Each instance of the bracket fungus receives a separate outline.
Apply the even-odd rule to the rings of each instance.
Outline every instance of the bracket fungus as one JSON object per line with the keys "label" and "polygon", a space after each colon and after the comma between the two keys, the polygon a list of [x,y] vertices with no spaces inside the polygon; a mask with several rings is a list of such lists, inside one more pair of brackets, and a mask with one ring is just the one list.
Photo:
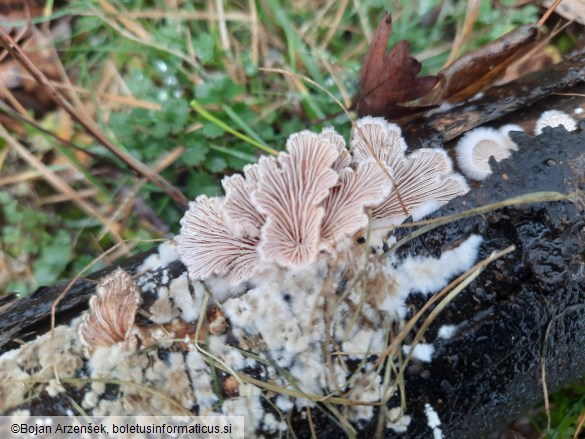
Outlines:
{"label": "bracket fungus", "polygon": [[458,143],[456,149],[457,162],[462,172],[471,179],[478,180],[483,180],[493,173],[489,161],[492,156],[498,162],[511,156],[512,143],[508,138],[506,133],[493,128],[481,127],[465,133]]}
{"label": "bracket fungus", "polygon": [[405,155],[407,145],[402,137],[400,128],[382,118],[365,117],[357,122],[352,131],[350,144],[354,159],[359,162],[372,159],[372,155],[383,164],[387,172],[391,177],[394,187],[389,196],[379,205],[372,210],[373,227],[401,224],[409,215],[416,221],[454,198],[468,192],[469,188],[463,177],[453,173],[451,161],[444,150],[427,148],[419,149],[409,155]]}
{"label": "bracket fungus", "polygon": [[577,129],[577,122],[569,115],[564,112],[557,110],[549,110],[542,113],[535,125],[534,134],[536,135],[540,135],[545,127],[549,127],[553,128],[562,125],[568,131],[573,131]]}
{"label": "bracket fungus", "polygon": [[468,186],[462,177],[453,173],[450,159],[445,151],[438,149],[421,149],[409,155],[399,127],[381,118],[367,117],[357,121],[352,131],[349,152],[343,137],[330,127],[317,134],[306,130],[292,135],[287,139],[286,150],[277,157],[261,157],[258,163],[246,166],[243,175],[228,176],[221,182],[227,195],[213,198],[199,196],[190,206],[181,222],[182,228],[176,239],[178,251],[192,278],[204,280],[213,275],[226,276],[232,284],[245,281],[262,269],[272,266],[294,268],[315,262],[321,250],[334,254],[353,236],[368,225],[367,209],[372,209],[373,226],[399,224],[409,216],[419,219],[455,197],[467,193]]}
{"label": "bracket fungus", "polygon": [[111,274],[101,279],[96,289],[96,295],[90,299],[88,312],[83,316],[79,329],[79,337],[86,350],[87,355],[91,356],[95,350],[101,347],[110,347],[118,343],[122,343],[125,350],[133,349],[133,341],[132,333],[134,326],[136,313],[141,299],[140,292],[131,275],[119,267]]}
{"label": "bracket fungus", "polygon": [[324,213],[321,203],[327,196],[330,189],[338,182],[338,174],[331,168],[339,155],[335,146],[325,138],[307,131],[291,135],[287,142],[288,153],[281,153],[278,158],[270,157],[260,157],[259,164],[261,177],[257,189],[252,195],[258,210],[266,216],[267,220],[263,227],[258,250],[263,260],[270,260],[287,267],[293,267],[301,264],[314,262],[318,253],[320,237],[320,228]]}

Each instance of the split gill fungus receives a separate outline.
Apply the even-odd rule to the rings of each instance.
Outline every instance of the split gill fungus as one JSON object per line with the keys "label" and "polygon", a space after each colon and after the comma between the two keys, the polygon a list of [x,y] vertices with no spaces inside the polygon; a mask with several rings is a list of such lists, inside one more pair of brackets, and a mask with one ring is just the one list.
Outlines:
{"label": "split gill fungus", "polygon": [[320,252],[335,254],[342,251],[355,235],[367,227],[370,214],[372,228],[381,228],[402,223],[409,215],[416,221],[457,196],[465,194],[469,189],[463,177],[453,172],[451,162],[445,150],[424,148],[409,154],[399,127],[379,117],[365,117],[355,123],[351,132],[348,151],[344,138],[331,128],[325,128],[320,134],[304,131],[291,135],[286,144],[286,152],[281,152],[278,157],[261,157],[258,163],[245,166],[243,174],[223,178],[225,197],[210,197],[202,195],[192,202],[182,220],[180,234],[175,238],[179,254],[193,279],[204,280],[213,275],[224,276],[234,285],[272,267],[293,268],[315,263]]}

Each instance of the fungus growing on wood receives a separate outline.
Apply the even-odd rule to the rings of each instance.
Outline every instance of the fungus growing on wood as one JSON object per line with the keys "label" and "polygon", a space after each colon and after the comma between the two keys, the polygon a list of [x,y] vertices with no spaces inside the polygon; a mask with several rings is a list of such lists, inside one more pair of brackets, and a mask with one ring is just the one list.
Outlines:
{"label": "fungus growing on wood", "polygon": [[322,245],[326,248],[331,248],[342,238],[353,235],[368,225],[368,216],[365,211],[364,207],[374,207],[380,204],[388,195],[392,188],[391,182],[375,161],[358,163],[356,172],[350,168],[343,169],[339,173],[340,184],[332,188],[328,196],[323,203],[325,210],[321,232]]}
{"label": "fungus growing on wood", "polygon": [[518,150],[518,145],[510,138],[509,133],[514,132],[524,132],[523,128],[516,124],[506,124],[499,128],[499,132],[503,135],[508,149],[516,151]]}
{"label": "fungus growing on wood", "polygon": [[132,331],[134,326],[136,312],[141,299],[140,292],[131,275],[119,267],[111,274],[101,279],[96,289],[96,295],[90,299],[88,312],[83,317],[79,329],[79,336],[88,356],[91,356],[96,349],[102,347],[110,347],[118,343],[123,343],[123,349],[128,350],[133,347]]}
{"label": "fungus growing on wood", "polygon": [[308,131],[291,135],[287,142],[288,153],[281,153],[277,159],[273,157],[262,157],[259,162],[261,178],[257,190],[252,196],[259,211],[266,216],[266,222],[262,230],[258,251],[263,259],[272,261],[286,267],[290,267],[314,261],[319,250],[321,222],[325,213],[321,203],[328,195],[330,189],[338,182],[338,175],[331,167],[338,157],[337,148],[324,138]]}
{"label": "fungus growing on wood", "polygon": [[372,160],[372,152],[387,168],[387,178],[393,182],[394,188],[383,202],[372,210],[373,224],[377,226],[400,224],[409,216],[416,220],[430,213],[457,196],[465,194],[469,189],[463,177],[452,173],[451,161],[445,151],[438,149],[419,149],[406,157],[405,153],[407,146],[397,125],[389,123],[384,119],[368,117],[357,122],[352,132],[351,146],[355,161]]}
{"label": "fungus growing on wood", "polygon": [[202,194],[195,201],[190,203],[189,209],[181,221],[182,228],[180,233],[176,238],[178,251],[183,262],[187,266],[190,276],[195,279],[205,279],[213,274],[224,275],[234,283],[247,279],[257,267],[258,258],[256,250],[258,239],[253,237],[239,238],[226,227],[223,215],[223,200],[218,197],[210,198]]}
{"label": "fungus growing on wood", "polygon": [[348,150],[347,151],[345,139],[331,127],[325,127],[322,131],[319,136],[326,139],[332,143],[336,147],[338,154],[338,156],[332,166],[333,169],[338,172],[350,166],[352,160]]}
{"label": "fungus growing on wood", "polygon": [[445,151],[434,149],[421,149],[405,157],[407,146],[397,125],[389,123],[382,118],[367,117],[357,122],[352,134],[350,154],[343,138],[331,128],[326,128],[319,134],[306,131],[290,135],[286,150],[277,157],[261,157],[258,163],[244,168],[244,176],[236,175],[224,178],[225,199],[200,196],[193,202],[181,222],[181,232],[176,238],[178,251],[192,278],[204,280],[215,274],[227,277],[231,283],[239,283],[247,279],[260,269],[273,265],[290,268],[315,262],[320,251],[337,252],[344,248],[337,246],[368,225],[367,208],[371,208],[374,225],[397,224],[410,215],[416,220],[429,213],[456,196],[463,194],[469,190],[463,178],[452,173],[451,163]]}
{"label": "fungus growing on wood", "polygon": [[384,118],[368,116],[358,120],[352,130],[350,144],[351,151],[356,162],[360,162],[372,160],[373,154],[383,163],[387,165],[391,168],[396,167],[398,162],[402,160],[406,151],[407,147],[405,140],[401,137],[401,131],[398,125],[387,122]]}
{"label": "fungus growing on wood", "polygon": [[557,110],[549,110],[542,113],[535,125],[534,134],[536,135],[540,135],[545,127],[549,127],[553,128],[562,125],[568,131],[573,131],[577,129],[577,124],[575,120],[569,115],[561,111]]}
{"label": "fungus growing on wood", "polygon": [[257,189],[259,178],[259,169],[257,164],[252,164],[244,167],[244,171],[245,179],[242,175],[238,174],[226,177],[222,180],[222,184],[226,193],[224,206],[224,217],[226,225],[235,236],[242,237],[259,237],[260,230],[266,219],[257,211],[251,198],[251,193]]}
{"label": "fungus growing on wood", "polygon": [[481,127],[466,133],[459,141],[456,148],[457,162],[462,172],[471,179],[478,180],[483,180],[493,173],[492,172],[489,162],[491,156],[498,162],[506,158],[510,157],[511,153],[505,135],[496,129]]}

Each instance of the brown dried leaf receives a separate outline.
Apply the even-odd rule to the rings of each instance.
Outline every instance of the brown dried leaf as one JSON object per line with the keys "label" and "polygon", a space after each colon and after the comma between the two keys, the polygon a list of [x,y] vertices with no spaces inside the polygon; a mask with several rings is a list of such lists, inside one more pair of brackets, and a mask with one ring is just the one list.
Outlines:
{"label": "brown dried leaf", "polygon": [[388,41],[392,28],[391,16],[386,14],[374,34],[372,42],[364,60],[360,74],[360,92],[356,101],[355,107],[359,116],[383,116],[387,118],[397,118],[423,109],[426,107],[411,107],[399,105],[419,98],[427,94],[435,86],[439,79],[435,76],[415,77],[420,71],[421,65],[416,59],[409,56],[409,43],[403,40],[397,44],[386,54]]}
{"label": "brown dried leaf", "polygon": [[517,58],[529,44],[537,40],[538,36],[538,24],[530,23],[519,27],[486,45],[462,56],[445,68],[439,73],[440,79],[439,86],[422,100],[430,104],[439,103],[446,99],[455,102],[463,100],[472,96],[482,89],[491,84],[495,78],[503,72],[507,66]]}

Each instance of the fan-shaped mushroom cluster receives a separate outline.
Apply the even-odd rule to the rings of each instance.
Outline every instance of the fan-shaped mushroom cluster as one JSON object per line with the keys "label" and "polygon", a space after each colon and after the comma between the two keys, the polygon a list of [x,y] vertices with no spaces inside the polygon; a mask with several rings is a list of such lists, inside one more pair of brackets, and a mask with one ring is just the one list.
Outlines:
{"label": "fan-shaped mushroom cluster", "polygon": [[434,149],[420,149],[406,157],[405,152],[407,147],[399,127],[381,118],[366,117],[358,121],[352,129],[349,152],[343,137],[330,128],[326,128],[319,134],[308,131],[293,134],[287,141],[286,150],[277,157],[261,157],[259,163],[245,166],[244,174],[224,178],[225,197],[198,196],[181,221],[181,232],[176,238],[179,253],[192,278],[205,279],[213,274],[225,276],[233,283],[246,280],[262,267],[271,264],[290,268],[314,262],[320,251],[335,252],[340,244],[368,225],[367,208],[372,208],[373,225],[399,224],[409,216],[418,219],[455,197],[468,192],[468,186],[462,177],[452,173],[451,163],[445,151]]}

